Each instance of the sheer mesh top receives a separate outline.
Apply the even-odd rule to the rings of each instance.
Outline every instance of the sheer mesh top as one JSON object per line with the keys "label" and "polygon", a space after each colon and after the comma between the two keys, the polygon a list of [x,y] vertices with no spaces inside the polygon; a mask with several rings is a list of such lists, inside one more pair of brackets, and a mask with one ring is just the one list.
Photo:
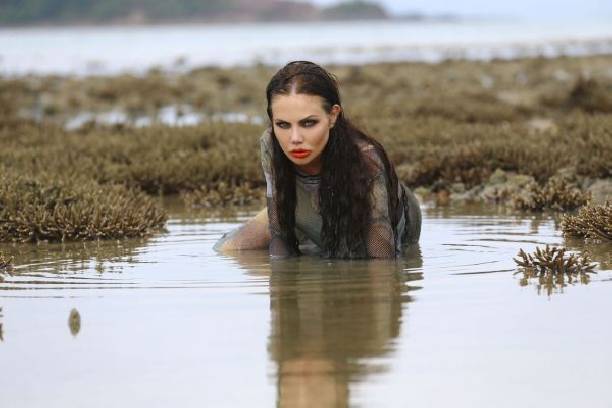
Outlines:
{"label": "sheer mesh top", "polygon": [[[402,213],[393,218],[389,213],[389,202],[384,165],[373,146],[367,144],[362,146],[362,150],[371,165],[373,177],[371,194],[372,206],[371,224],[367,239],[367,245],[368,255],[373,258],[389,258],[397,256],[401,251],[402,242],[416,242],[420,233],[421,217],[418,203],[412,192],[400,183],[395,193],[401,204],[397,210]],[[309,175],[296,171],[296,235],[300,244],[308,240],[320,247],[321,241],[322,219],[319,210],[319,191],[320,177]],[[275,192],[272,163],[273,150],[271,133],[268,128],[261,137],[260,141],[262,165],[267,185],[267,208],[271,238],[270,249],[271,255],[282,256],[290,255],[290,251],[281,237],[281,232],[276,211]],[[394,218],[399,220],[396,225],[391,225]],[[347,251],[347,248],[340,248],[339,252]]]}

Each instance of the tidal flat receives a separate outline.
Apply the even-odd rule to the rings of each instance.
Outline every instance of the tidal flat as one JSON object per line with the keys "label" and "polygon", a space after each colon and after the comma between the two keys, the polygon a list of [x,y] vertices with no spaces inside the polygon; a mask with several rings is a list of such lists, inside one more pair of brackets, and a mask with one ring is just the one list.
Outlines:
{"label": "tidal flat", "polygon": [[[346,113],[386,146],[401,179],[421,196],[424,216],[421,241],[395,261],[330,261],[311,256],[272,261],[264,250],[220,255],[213,250],[214,241],[263,207],[264,183],[258,159],[258,139],[266,125],[264,87],[274,68],[265,66],[226,69],[206,67],[179,74],[155,69],[143,75],[91,76],[25,76],[0,78],[0,358],[2,362],[0,406],[24,407],[107,406],[395,406],[516,407],[538,403],[558,407],[609,407],[612,328],[606,323],[611,306],[612,252],[609,223],[612,193],[612,56],[479,62],[408,63],[329,67],[339,76]],[[528,253],[547,245],[564,249],[566,255],[588,256],[594,266],[587,279],[547,279],[521,271],[513,259],[521,248]]]}
{"label": "tidal flat", "polygon": [[[249,68],[221,68],[205,67],[181,73],[153,69],[142,75],[90,76],[21,76],[0,78],[0,163],[4,201],[2,218],[11,220],[0,228],[0,240],[50,240],[114,238],[136,234],[145,235],[163,226],[164,212],[147,197],[180,194],[189,208],[212,208],[261,203],[263,181],[257,156],[259,136],[265,127],[264,87],[274,68],[261,65]],[[612,56],[595,56],[582,58],[526,59],[507,61],[448,61],[437,64],[402,63],[328,67],[338,76],[347,115],[385,145],[402,181],[422,195],[443,205],[455,202],[481,202],[506,205],[518,211],[572,211],[591,201],[600,204],[612,196]],[[18,199],[27,191],[34,201],[31,213],[44,220],[56,219],[56,210],[79,205],[94,208],[106,216],[80,221],[89,225],[87,231],[61,235],[62,222],[21,225],[17,220]],[[94,196],[136,197],[117,208],[132,221],[114,226],[99,221],[113,219],[113,208]],[[82,203],[83,196],[64,186],[91,191],[89,202]],[[32,193],[32,188],[55,193]],[[143,202],[148,211],[136,210]],[[80,224],[73,216],[69,223]]]}

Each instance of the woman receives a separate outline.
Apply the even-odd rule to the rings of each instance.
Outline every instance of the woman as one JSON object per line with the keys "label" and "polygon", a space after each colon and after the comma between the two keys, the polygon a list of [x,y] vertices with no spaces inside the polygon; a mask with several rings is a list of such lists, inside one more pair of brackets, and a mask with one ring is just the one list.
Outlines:
{"label": "woman", "polygon": [[274,75],[267,86],[267,111],[271,124],[261,137],[261,158],[267,185],[267,213],[261,213],[239,229],[225,236],[217,243],[216,248],[224,250],[268,247],[272,256],[300,255],[300,243],[310,240],[318,247],[325,258],[391,258],[400,255],[402,244],[417,242],[420,234],[421,215],[418,203],[411,191],[400,183],[382,145],[354,126],[344,115],[336,79],[320,66],[308,61],[296,61],[288,64]]}

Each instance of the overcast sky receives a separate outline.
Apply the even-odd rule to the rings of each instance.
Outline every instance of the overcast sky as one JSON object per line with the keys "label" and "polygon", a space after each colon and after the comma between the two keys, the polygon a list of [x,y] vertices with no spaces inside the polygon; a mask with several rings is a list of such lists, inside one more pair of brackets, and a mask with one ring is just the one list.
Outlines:
{"label": "overcast sky", "polygon": [[[378,0],[379,3],[384,5],[389,11],[397,13],[415,11],[430,14],[450,12],[454,14],[484,16],[489,15],[513,17],[518,17],[526,19],[542,19],[564,17],[599,17],[608,18],[612,21],[612,0],[512,0],[508,1],[480,0]],[[337,3],[337,0],[311,0],[316,3],[323,5]]]}

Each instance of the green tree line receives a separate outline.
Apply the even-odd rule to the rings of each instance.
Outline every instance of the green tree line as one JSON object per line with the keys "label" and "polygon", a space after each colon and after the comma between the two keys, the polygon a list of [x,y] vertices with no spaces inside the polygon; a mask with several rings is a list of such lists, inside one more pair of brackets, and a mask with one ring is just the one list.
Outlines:
{"label": "green tree line", "polygon": [[333,20],[375,18],[388,18],[386,11],[377,3],[361,0],[342,1],[331,6],[320,9],[306,1],[270,0],[261,1],[251,0],[108,0],[101,1],[86,0],[0,0],[0,25],[59,24],[82,23],[135,22],[154,22],[180,20],[251,20],[255,21],[286,20]]}
{"label": "green tree line", "polygon": [[79,22],[105,22],[127,18],[132,15],[139,14],[143,17],[151,20],[189,18],[212,18],[221,13],[230,12],[238,6],[238,0],[175,0],[171,2],[166,0],[106,0],[102,1],[88,0],[1,0],[0,5],[0,24],[60,23]]}

